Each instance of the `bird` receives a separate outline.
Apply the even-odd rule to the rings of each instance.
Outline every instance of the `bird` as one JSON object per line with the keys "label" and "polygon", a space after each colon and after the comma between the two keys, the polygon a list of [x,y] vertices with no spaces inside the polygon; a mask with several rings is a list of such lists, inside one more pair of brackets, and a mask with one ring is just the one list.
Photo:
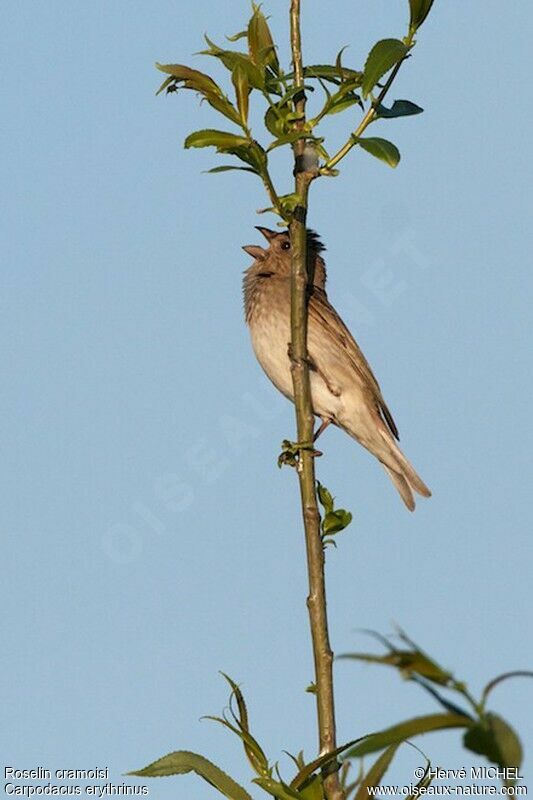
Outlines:
{"label": "bird", "polygon": [[[325,249],[317,233],[307,230],[308,311],[307,347],[313,412],[322,421],[314,440],[331,424],[340,428],[377,458],[389,476],[409,511],[415,510],[414,492],[424,497],[432,494],[398,446],[399,436],[398,429],[384,399],[379,385],[364,355],[347,327],[329,300],[326,290],[326,266],[322,254]],[[248,326],[255,355],[264,372],[277,389],[294,403],[294,396],[288,347],[291,337],[290,285],[291,265],[291,243],[289,230],[276,231],[260,226],[255,226],[267,241],[267,247],[244,245],[243,250],[255,260],[244,273],[243,288],[245,319]]]}

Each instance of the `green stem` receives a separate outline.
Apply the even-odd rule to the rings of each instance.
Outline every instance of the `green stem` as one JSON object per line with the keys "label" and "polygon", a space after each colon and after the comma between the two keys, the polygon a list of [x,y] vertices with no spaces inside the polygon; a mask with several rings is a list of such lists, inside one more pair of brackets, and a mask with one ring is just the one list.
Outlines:
{"label": "green stem", "polygon": [[336,154],[328,160],[326,164],[320,170],[321,174],[325,174],[335,167],[357,143],[356,139],[361,136],[366,129],[374,120],[376,116],[376,109],[381,105],[397,75],[402,64],[409,55],[405,55],[395,66],[377,98],[371,104],[356,130],[351,134],[350,138]]}
{"label": "green stem", "polygon": [[281,217],[284,218],[284,212],[281,205],[278,195],[271,178],[268,169],[265,169],[261,176],[264,186],[273,206]]}
{"label": "green stem", "polygon": [[475,713],[479,716],[481,715],[483,710],[482,703],[477,702],[474,698],[470,693],[464,684],[455,682],[453,688],[457,691],[462,695],[472,708]]}
{"label": "green stem", "polygon": [[[332,668],[333,656],[329,640],[324,565],[324,552],[321,536],[313,453],[303,448],[299,453],[298,472],[306,547],[309,588],[307,600],[313,648],[320,755],[336,749],[336,733]],[[306,218],[310,183],[316,176],[316,171],[302,171],[302,158],[306,146],[304,139],[294,142],[295,170],[295,191],[300,200],[289,226],[292,252],[291,279],[291,369],[295,400],[298,442],[307,442],[313,440],[314,418],[311,394],[307,345],[308,299],[307,248]],[[291,47],[294,73],[294,85],[303,89],[294,97],[295,109],[301,117],[295,124],[296,130],[302,130],[305,123],[305,101],[300,25],[300,0],[290,0]],[[333,760],[323,772],[324,791],[327,800],[343,800],[344,796],[338,777],[338,763]]]}

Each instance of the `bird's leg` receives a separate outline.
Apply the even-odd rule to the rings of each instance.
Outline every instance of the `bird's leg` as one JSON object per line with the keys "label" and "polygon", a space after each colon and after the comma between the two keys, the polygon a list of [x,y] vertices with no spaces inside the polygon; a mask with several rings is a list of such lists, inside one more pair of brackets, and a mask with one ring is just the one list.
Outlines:
{"label": "bird's leg", "polygon": [[333,421],[329,418],[321,418],[321,424],[317,430],[314,434],[313,438],[313,442],[315,442],[324,431],[332,422]]}

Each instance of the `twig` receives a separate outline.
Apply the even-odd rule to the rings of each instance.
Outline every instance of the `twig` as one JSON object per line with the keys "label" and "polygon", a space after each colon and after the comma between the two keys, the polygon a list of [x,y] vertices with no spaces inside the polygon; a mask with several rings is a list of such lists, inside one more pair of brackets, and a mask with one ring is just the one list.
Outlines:
{"label": "twig", "polygon": [[275,208],[279,215],[283,217],[284,215],[283,209],[278,195],[275,188],[269,172],[267,167],[261,175],[261,178],[266,191],[272,203],[273,208]]}
{"label": "twig", "polygon": [[325,174],[334,168],[357,143],[356,139],[361,136],[368,126],[375,118],[377,108],[381,105],[405,60],[410,56],[408,52],[395,66],[386,82],[376,100],[372,102],[370,107],[367,111],[356,130],[351,134],[350,138],[337,153],[328,160],[321,169],[321,173]]}

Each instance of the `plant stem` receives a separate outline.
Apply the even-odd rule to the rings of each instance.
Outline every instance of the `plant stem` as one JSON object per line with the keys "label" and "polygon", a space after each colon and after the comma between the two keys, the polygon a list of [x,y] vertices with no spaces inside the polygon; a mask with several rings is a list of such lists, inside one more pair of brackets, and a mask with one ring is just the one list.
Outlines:
{"label": "plant stem", "polygon": [[356,139],[361,136],[371,122],[374,121],[376,114],[376,109],[381,105],[397,75],[402,64],[409,55],[406,55],[396,64],[383,88],[375,101],[373,101],[357,128],[350,137],[350,138],[336,154],[322,167],[321,172],[326,173],[335,167],[357,143]]}
{"label": "plant stem", "polygon": [[[313,453],[304,448],[299,452],[298,473],[306,544],[309,590],[307,601],[310,623],[314,662],[320,755],[330,752],[336,748],[336,734],[332,669],[333,655],[329,641],[324,566],[324,551],[321,536]],[[294,143],[295,169],[295,191],[300,200],[289,226],[292,252],[291,281],[291,337],[290,354],[296,413],[298,442],[309,442],[313,440],[314,420],[310,386],[309,363],[307,348],[307,313],[308,291],[306,219],[309,187],[317,172],[304,167],[302,162],[306,145],[303,139]],[[300,25],[300,0],[290,0],[291,46],[295,87],[304,87]],[[338,777],[338,763],[334,760],[323,771],[324,790],[327,800],[343,800],[344,796]],[[295,109],[301,118],[295,124],[296,129],[302,129],[305,122],[305,95],[303,89],[294,96]]]}
{"label": "plant stem", "polygon": [[283,218],[284,214],[280,201],[273,183],[269,172],[267,168],[266,168],[261,176],[264,186],[273,206],[276,210],[279,215]]}

